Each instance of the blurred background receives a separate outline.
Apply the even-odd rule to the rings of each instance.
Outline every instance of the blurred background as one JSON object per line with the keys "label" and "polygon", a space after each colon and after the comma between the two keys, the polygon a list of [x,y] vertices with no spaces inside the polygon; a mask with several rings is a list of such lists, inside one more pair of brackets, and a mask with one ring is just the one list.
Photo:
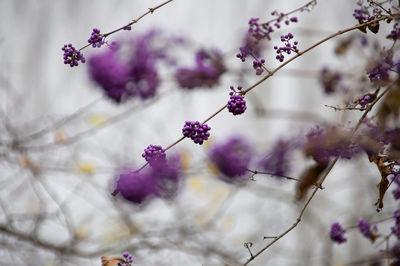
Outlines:
{"label": "blurred background", "polygon": [[[175,0],[134,24],[131,31],[122,31],[108,37],[109,41],[125,40],[157,28],[167,38],[182,39],[182,44],[170,44],[168,52],[176,62],[175,66],[164,65],[159,68],[161,83],[154,98],[143,100],[136,98],[119,105],[106,98],[100,86],[90,79],[87,63],[73,68],[63,64],[61,47],[68,42],[79,48],[85,46],[93,28],[108,32],[125,25],[162,1],[153,0],[83,1],[68,1],[0,0],[0,13],[0,265],[101,265],[100,256],[120,256],[124,250],[133,255],[135,265],[241,265],[251,256],[243,243],[252,243],[251,250],[256,252],[271,240],[262,238],[276,236],[294,223],[304,203],[295,201],[295,182],[258,174],[243,186],[229,184],[220,179],[207,158],[211,146],[232,136],[242,136],[251,144],[260,159],[278,140],[303,136],[318,123],[355,125],[362,112],[338,112],[324,105],[342,106],[355,95],[345,92],[331,96],[325,95],[319,80],[321,68],[328,67],[356,77],[365,75],[365,65],[369,58],[368,49],[362,50],[356,47],[345,55],[339,56],[333,52],[340,41],[350,37],[361,40],[361,32],[352,32],[325,43],[286,66],[246,96],[248,109],[240,117],[224,111],[207,123],[211,128],[211,138],[201,146],[186,139],[168,151],[181,155],[185,178],[181,189],[173,200],[156,199],[138,206],[111,195],[117,170],[125,167],[140,168],[145,162],[141,155],[149,144],[166,147],[181,137],[181,130],[185,120],[203,120],[227,103],[230,85],[246,88],[260,79],[252,68],[252,59],[242,63],[236,56],[246,34],[250,17],[259,17],[262,22],[270,20],[272,11],[287,12],[304,5],[307,1],[219,0]],[[345,246],[334,245],[329,238],[330,223],[338,221],[348,226],[357,225],[358,219],[378,220],[392,216],[394,201],[388,195],[383,211],[377,213],[374,206],[380,174],[362,155],[359,160],[340,161],[314,199],[297,228],[253,261],[250,265],[342,265],[375,253],[385,245],[372,244],[355,230],[349,230],[349,239]],[[334,1],[319,1],[313,10],[295,13],[300,22],[285,26],[267,43],[261,55],[270,71],[279,65],[272,47],[279,44],[279,36],[290,32],[294,34],[301,50],[339,30],[356,25],[356,20],[352,16],[357,1],[338,0]],[[219,49],[227,69],[216,86],[189,90],[180,88],[174,77],[174,67],[193,65],[195,51],[202,49]],[[293,157],[290,175],[298,178],[311,161],[302,157],[300,153]],[[384,39],[386,31],[381,30],[377,35],[365,34],[370,44],[380,40],[380,46],[391,45]],[[87,59],[98,50],[107,48],[88,48],[82,51]],[[356,86],[357,78],[346,80],[348,87]],[[379,228],[384,231],[391,225],[382,223]]]}

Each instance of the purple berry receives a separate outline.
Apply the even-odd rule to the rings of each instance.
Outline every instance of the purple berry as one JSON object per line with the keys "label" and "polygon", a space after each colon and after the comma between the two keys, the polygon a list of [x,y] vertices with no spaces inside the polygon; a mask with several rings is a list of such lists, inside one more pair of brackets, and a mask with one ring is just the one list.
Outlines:
{"label": "purple berry", "polygon": [[104,43],[104,39],[103,35],[100,34],[100,30],[96,28],[94,28],[89,39],[88,38],[88,43],[92,44],[92,47],[96,48],[96,47],[100,48],[105,42]]}
{"label": "purple berry", "polygon": [[143,158],[152,166],[157,162],[162,162],[166,160],[166,156],[165,151],[160,145],[149,145],[144,151],[144,152],[142,155]]}
{"label": "purple berry", "polygon": [[348,240],[344,237],[344,233],[347,231],[337,222],[336,222],[331,225],[330,236],[331,240],[340,244],[345,242]]}
{"label": "purple berry", "polygon": [[[232,86],[229,88],[233,91],[231,92],[230,93],[230,99],[227,104],[227,109],[228,107],[229,112],[233,113],[233,115],[239,115],[245,112],[246,108],[246,101],[244,100],[244,96],[239,94],[240,93],[234,90],[233,86]],[[239,92],[243,87],[239,86],[237,88]]]}
{"label": "purple berry", "polygon": [[64,64],[69,64],[70,66],[71,67],[78,66],[78,61],[80,61],[83,63],[87,62],[86,61],[83,55],[80,51],[75,49],[76,48],[71,45],[73,44],[66,44],[62,47],[62,51],[64,51],[63,60],[64,58]]}
{"label": "purple berry", "polygon": [[198,121],[186,121],[184,126],[182,130],[183,135],[193,140],[195,144],[200,144],[200,145],[209,138],[210,134],[208,131],[211,129],[207,124],[202,124]]}

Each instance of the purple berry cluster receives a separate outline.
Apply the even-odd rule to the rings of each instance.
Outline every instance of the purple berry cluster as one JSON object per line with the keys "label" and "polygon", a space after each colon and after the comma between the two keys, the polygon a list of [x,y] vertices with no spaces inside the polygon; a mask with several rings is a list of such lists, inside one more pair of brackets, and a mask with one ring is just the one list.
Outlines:
{"label": "purple berry cluster", "polygon": [[246,102],[243,95],[240,94],[241,90],[242,90],[242,86],[238,86],[236,91],[233,86],[230,86],[231,91],[232,90],[229,94],[230,95],[230,99],[227,104],[227,109],[228,107],[229,112],[233,113],[233,115],[239,115],[245,112],[246,108]]}
{"label": "purple berry cluster", "polygon": [[226,72],[226,68],[223,61],[222,54],[216,49],[211,51],[201,50],[196,53],[195,58],[195,66],[191,67],[182,67],[178,68],[176,72],[175,77],[181,88],[192,89],[196,87],[207,87],[211,88],[216,85],[218,85],[221,75]]}
{"label": "purple berry cluster", "polygon": [[278,48],[278,46],[274,46],[274,50],[275,49],[277,54],[276,59],[282,62],[284,61],[284,57],[283,53],[285,53],[288,55],[290,55],[292,51],[296,53],[300,52],[299,51],[297,47],[298,43],[298,41],[294,41],[293,46],[290,42],[294,37],[295,36],[291,33],[286,34],[288,35],[282,35],[281,38],[281,42],[285,43],[284,44],[284,46]]}
{"label": "purple berry cluster", "polygon": [[331,226],[330,232],[330,236],[331,240],[335,242],[340,244],[346,242],[347,240],[344,236],[344,235],[346,231],[338,222],[334,222]]}
{"label": "purple berry cluster", "polygon": [[264,70],[263,67],[264,62],[265,64],[265,59],[260,59],[262,60],[254,60],[253,63],[253,67],[256,71],[256,75],[260,75],[262,74]]}
{"label": "purple berry cluster", "polygon": [[250,55],[254,57],[259,57],[261,53],[261,51],[263,47],[261,42],[253,37],[251,33],[247,32],[244,39],[243,45],[239,48],[240,52],[236,54],[237,58],[241,59],[242,63],[246,61],[246,57]]}
{"label": "purple berry cluster", "polygon": [[393,69],[395,65],[392,59],[391,55],[388,55],[378,60],[373,63],[369,71],[367,71],[368,76],[371,82],[383,82],[388,80],[390,76],[390,71],[393,70]]}
{"label": "purple berry cluster", "polygon": [[276,16],[277,16],[277,18],[274,24],[274,25],[278,30],[281,26],[280,25],[281,21],[285,21],[283,22],[287,25],[291,24],[289,23],[291,22],[296,23],[298,22],[298,18],[294,16],[289,18],[285,13],[281,12],[279,12],[275,10],[276,11],[271,12],[271,15]]}
{"label": "purple berry cluster", "polygon": [[130,266],[134,265],[131,263],[133,263],[133,259],[132,255],[131,255],[127,252],[123,252],[123,259],[122,257],[123,262],[120,262],[116,265],[119,266]]}
{"label": "purple berry cluster", "polygon": [[260,18],[251,18],[249,21],[249,28],[248,32],[251,33],[254,38],[258,40],[266,39],[271,40],[270,33],[274,32],[273,28],[267,23],[261,24],[258,23],[259,19]]}
{"label": "purple berry cluster", "polygon": [[376,237],[378,230],[376,225],[375,224],[371,230],[371,226],[369,222],[361,218],[360,219],[358,223],[358,227],[363,236],[364,236],[372,241],[374,241]]}
{"label": "purple berry cluster", "polygon": [[202,124],[198,121],[185,121],[185,124],[182,130],[183,136],[192,139],[196,144],[200,144],[200,145],[209,138],[210,134],[208,131],[211,129],[207,124]]}
{"label": "purple berry cluster", "polygon": [[165,150],[159,145],[149,145],[144,151],[144,152],[142,155],[142,157],[151,165],[149,166],[154,166],[155,163],[164,162],[165,162],[166,158]]}
{"label": "purple berry cluster", "polygon": [[393,27],[393,29],[389,35],[388,38],[395,40],[396,40],[400,39],[400,25],[399,23],[395,23]]}
{"label": "purple berry cluster", "polygon": [[369,12],[367,8],[363,6],[362,6],[359,8],[355,9],[353,13],[353,17],[359,21],[361,23],[363,23],[365,21],[370,20],[370,16]]}
{"label": "purple berry cluster", "polygon": [[61,48],[63,52],[64,50],[63,60],[64,58],[64,64],[69,64],[70,66],[71,67],[78,66],[78,62],[81,61],[81,63],[85,63],[86,61],[86,60],[82,53],[78,50],[76,50],[74,46],[71,45],[73,44],[66,44]]}
{"label": "purple berry cluster", "polygon": [[[281,26],[280,24],[283,20],[286,25],[288,25],[292,22],[294,23],[298,22],[298,18],[294,16],[289,18],[287,14],[281,13],[274,11],[270,14],[277,17],[271,21],[266,23],[259,23],[259,18],[250,18],[249,23],[248,35],[246,35],[245,45],[240,47],[240,53],[236,54],[237,59],[238,57],[243,62],[245,62],[247,56],[251,55],[254,57],[258,57],[259,55],[260,46],[259,41],[264,39],[271,40],[270,34],[274,31],[273,25],[279,30]],[[275,22],[272,26],[269,24]]]}
{"label": "purple berry cluster", "polygon": [[152,167],[143,170],[139,172],[133,169],[129,168],[121,170],[116,176],[116,187],[113,195],[120,193],[124,199],[135,204],[143,204],[154,198],[172,199],[177,193],[181,182],[181,168],[180,157],[176,156],[172,156],[169,160],[161,161],[154,161]]}
{"label": "purple berry cluster", "polygon": [[394,213],[393,217],[394,219],[395,224],[391,228],[392,233],[399,239],[400,239],[400,211],[398,210],[397,209]]}
{"label": "purple berry cluster", "polygon": [[142,99],[147,99],[155,96],[157,89],[161,82],[157,69],[158,62],[162,60],[167,60],[168,56],[163,50],[165,47],[159,46],[155,47],[155,38],[161,38],[159,33],[155,31],[151,31],[142,35],[137,35],[132,39],[125,42],[120,42],[117,44],[111,44],[110,49],[105,49],[100,52],[93,55],[89,60],[89,72],[91,77],[104,91],[107,96],[116,103],[122,103],[133,97],[139,97]]}
{"label": "purple berry cluster", "polygon": [[364,109],[368,107],[369,105],[374,99],[374,98],[370,96],[372,95],[367,94],[359,97],[358,97],[356,101],[354,102],[358,104],[359,104],[362,109]]}
{"label": "purple berry cluster", "polygon": [[88,43],[92,45],[93,48],[99,48],[105,43],[104,38],[102,34],[100,34],[100,30],[96,28],[94,28],[89,39],[88,38]]}
{"label": "purple berry cluster", "polygon": [[252,150],[250,146],[246,141],[241,138],[237,137],[232,137],[223,143],[217,144],[211,148],[209,156],[210,160],[226,178],[225,180],[230,182],[237,181],[239,182],[244,180],[243,176],[247,171],[249,165],[252,158]]}

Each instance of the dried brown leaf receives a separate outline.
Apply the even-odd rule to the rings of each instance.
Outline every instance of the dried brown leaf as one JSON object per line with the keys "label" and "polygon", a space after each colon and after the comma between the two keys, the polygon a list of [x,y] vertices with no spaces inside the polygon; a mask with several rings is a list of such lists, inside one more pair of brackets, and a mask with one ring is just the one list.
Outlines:
{"label": "dried brown leaf", "polygon": [[375,23],[368,24],[368,29],[375,34],[378,33],[380,24],[378,23],[380,22],[373,22]]}
{"label": "dried brown leaf", "polygon": [[387,122],[390,117],[398,118],[400,113],[400,81],[397,82],[397,83],[387,95],[378,110],[377,114],[380,127],[384,128],[386,126]]}
{"label": "dried brown leaf", "polygon": [[118,262],[119,263],[125,262],[120,258],[116,257],[110,257],[102,256],[101,258],[102,266],[117,266]]}
{"label": "dried brown leaf", "polygon": [[348,50],[351,44],[353,39],[351,38],[346,38],[348,39],[341,40],[337,45],[334,50],[335,54],[340,55],[341,55],[345,54]]}
{"label": "dried brown leaf", "polygon": [[319,178],[321,173],[326,169],[327,165],[328,164],[324,164],[318,163],[318,164],[308,168],[301,176],[296,188],[297,190],[296,197],[297,201],[303,199],[306,194],[307,190],[314,184],[318,181]]}
{"label": "dried brown leaf", "polygon": [[[359,26],[358,28],[361,32],[366,33],[367,33],[367,29],[366,31],[367,27],[366,25],[362,25],[364,26]],[[364,22],[360,20],[359,19],[359,23],[361,24]]]}
{"label": "dried brown leaf", "polygon": [[378,155],[374,161],[374,162],[377,166],[379,171],[381,174],[381,180],[377,186],[379,191],[379,198],[376,204],[377,206],[378,204],[377,210],[380,211],[383,207],[384,206],[383,201],[384,196],[389,186],[389,181],[387,177],[392,173],[390,168],[390,164],[385,163],[389,160],[385,157],[379,156]]}

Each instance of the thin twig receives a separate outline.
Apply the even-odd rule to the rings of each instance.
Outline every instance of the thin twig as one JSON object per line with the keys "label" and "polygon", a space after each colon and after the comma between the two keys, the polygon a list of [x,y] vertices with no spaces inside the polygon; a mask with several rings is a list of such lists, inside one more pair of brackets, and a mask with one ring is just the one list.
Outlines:
{"label": "thin twig", "polygon": [[[282,238],[296,227],[300,222],[305,211],[314,197],[317,192],[319,188],[323,183],[335,165],[339,158],[340,157],[336,157],[333,161],[331,161],[328,167],[325,171],[320,179],[317,183],[318,186],[315,187],[312,193],[307,200],[300,212],[295,222],[287,229],[276,238],[267,245],[260,250],[246,261],[243,266],[247,265],[258,256],[271,246]],[[400,79],[397,79],[383,92],[370,104],[365,111],[352,131],[351,138],[352,138],[362,123],[363,123],[364,119],[371,110],[374,105],[397,83]]]}

